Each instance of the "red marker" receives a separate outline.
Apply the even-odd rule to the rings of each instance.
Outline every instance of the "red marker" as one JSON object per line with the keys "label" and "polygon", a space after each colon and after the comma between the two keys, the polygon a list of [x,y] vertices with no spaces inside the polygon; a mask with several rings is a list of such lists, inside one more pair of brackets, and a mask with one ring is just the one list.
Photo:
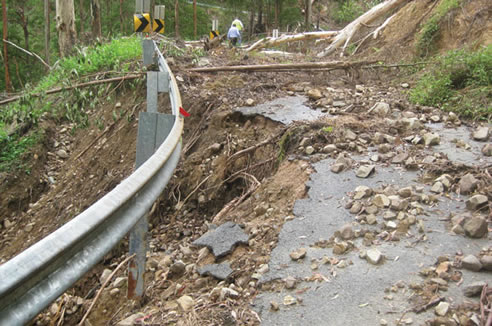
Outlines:
{"label": "red marker", "polygon": [[180,114],[181,114],[185,117],[189,117],[190,115],[190,113],[189,113],[181,107],[179,109]]}

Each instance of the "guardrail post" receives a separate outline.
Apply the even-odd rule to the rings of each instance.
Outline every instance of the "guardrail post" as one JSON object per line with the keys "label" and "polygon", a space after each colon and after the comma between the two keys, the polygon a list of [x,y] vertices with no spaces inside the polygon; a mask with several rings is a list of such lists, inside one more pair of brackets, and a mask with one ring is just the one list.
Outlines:
{"label": "guardrail post", "polygon": [[[163,114],[157,112],[157,106],[158,92],[169,91],[169,76],[168,72],[155,71],[147,72],[147,112],[140,112],[139,118],[136,157],[136,169],[138,169],[148,158],[152,156],[157,149],[167,137],[173,126],[175,119],[175,115]],[[148,244],[147,238],[148,230],[148,217],[146,213],[135,225],[130,234],[130,240],[129,245],[130,255],[137,254],[129,263],[128,287],[128,298],[135,299],[143,298],[144,290],[144,277],[146,261],[146,256]],[[152,40],[143,40],[144,58],[144,64],[151,62],[157,62],[154,55],[155,46]]]}

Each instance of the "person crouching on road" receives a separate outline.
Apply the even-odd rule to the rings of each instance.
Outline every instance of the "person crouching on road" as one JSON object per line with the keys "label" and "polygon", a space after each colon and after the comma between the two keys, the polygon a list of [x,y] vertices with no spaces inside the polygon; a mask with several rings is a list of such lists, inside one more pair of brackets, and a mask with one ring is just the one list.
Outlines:
{"label": "person crouching on road", "polygon": [[236,46],[236,44],[241,42],[241,36],[239,31],[235,24],[233,24],[229,30],[227,36],[227,37],[229,41],[232,46]]}

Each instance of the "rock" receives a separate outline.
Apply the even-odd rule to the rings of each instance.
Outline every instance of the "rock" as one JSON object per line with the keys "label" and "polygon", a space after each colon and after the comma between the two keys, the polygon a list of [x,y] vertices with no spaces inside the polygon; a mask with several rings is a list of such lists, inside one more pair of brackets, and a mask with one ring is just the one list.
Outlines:
{"label": "rock", "polygon": [[486,144],[482,149],[482,154],[486,156],[492,156],[492,144]]}
{"label": "rock", "polygon": [[357,214],[361,212],[363,206],[362,205],[360,202],[357,202],[353,203],[350,209],[350,213],[353,214]]}
{"label": "rock", "polygon": [[458,224],[457,224],[455,225],[451,228],[451,231],[456,234],[465,234],[465,232],[462,226]]}
{"label": "rock", "polygon": [[355,190],[354,200],[356,200],[368,197],[372,195],[372,189],[366,186],[358,186]]}
{"label": "rock", "polygon": [[297,250],[290,253],[290,256],[292,260],[296,261],[301,259],[305,257],[307,252],[305,248],[301,248]]}
{"label": "rock", "polygon": [[463,292],[466,297],[470,297],[479,296],[481,293],[483,288],[487,283],[484,281],[478,281],[466,286],[463,288]]}
{"label": "rock", "polygon": [[377,218],[374,214],[370,214],[366,216],[366,222],[370,225],[376,224],[377,222]]}
{"label": "rock", "polygon": [[443,192],[444,192],[444,186],[441,182],[437,181],[439,182],[435,182],[430,190],[431,192],[439,194]]}
{"label": "rock", "polygon": [[110,290],[110,295],[114,297],[116,296],[121,292],[120,289],[116,288]]}
{"label": "rock", "polygon": [[118,277],[114,280],[113,285],[113,287],[118,288],[124,287],[126,285],[127,279],[126,277]]}
{"label": "rock", "polygon": [[387,116],[390,112],[390,105],[386,103],[382,102],[378,102],[370,109],[369,109],[368,113],[373,113],[379,116]]}
{"label": "rock", "polygon": [[215,302],[220,297],[221,289],[220,287],[216,287],[210,292],[209,297],[210,300]]}
{"label": "rock", "polygon": [[425,133],[423,137],[425,146],[434,146],[439,144],[440,142],[440,136],[436,133]]}
{"label": "rock", "polygon": [[232,273],[233,271],[230,267],[230,263],[226,262],[219,264],[210,264],[198,269],[198,273],[202,276],[210,275],[211,276],[215,278],[220,280],[224,280],[228,278]]}
{"label": "rock", "polygon": [[366,251],[366,260],[370,263],[374,265],[376,265],[380,263],[382,259],[382,255],[380,251],[377,249],[373,248]]}
{"label": "rock", "polygon": [[331,170],[333,173],[337,173],[337,174],[344,170],[345,166],[345,165],[341,163],[337,163],[331,166]]}
{"label": "rock", "polygon": [[385,319],[381,319],[379,323],[380,323],[381,326],[387,326],[388,324],[388,323]]}
{"label": "rock", "polygon": [[270,307],[272,311],[278,311],[279,309],[279,304],[275,301],[271,301],[270,303]]}
{"label": "rock", "polygon": [[487,141],[489,137],[489,128],[487,127],[478,127],[473,133],[473,139],[477,140],[478,141]]}
{"label": "rock", "polygon": [[482,266],[479,259],[476,256],[472,255],[468,255],[462,259],[462,267],[468,270],[475,271],[473,272],[478,272],[481,270]]}
{"label": "rock", "polygon": [[380,144],[378,147],[378,152],[382,154],[389,153],[393,148],[393,146],[389,144]]}
{"label": "rock", "polygon": [[403,198],[407,198],[411,197],[413,193],[412,188],[413,187],[405,187],[398,190],[398,195]]}
{"label": "rock", "polygon": [[403,88],[409,88],[409,84],[407,83],[402,83],[401,86]]}
{"label": "rock", "polygon": [[67,152],[63,149],[61,149],[56,152],[56,154],[57,156],[63,159],[67,159],[69,156]]}
{"label": "rock", "polygon": [[346,240],[350,240],[354,237],[354,233],[351,225],[349,224],[345,224],[340,231],[340,235],[342,239]]}
{"label": "rock", "polygon": [[436,115],[432,115],[430,118],[431,121],[435,123],[437,123],[441,120],[440,116]]}
{"label": "rock", "polygon": [[380,208],[385,208],[389,207],[391,203],[389,198],[385,195],[383,194],[379,194],[375,196],[374,195],[373,204]]}
{"label": "rock", "polygon": [[480,262],[482,265],[483,270],[492,271],[492,256],[490,255],[485,255],[480,258]]}
{"label": "rock", "polygon": [[347,243],[345,242],[338,242],[340,243],[336,243],[333,247],[333,254],[337,255],[341,255],[345,253],[348,249],[349,248]]}
{"label": "rock", "polygon": [[418,168],[418,165],[415,159],[416,158],[410,157],[405,161],[404,165],[406,169],[410,170],[414,170]]}
{"label": "rock", "polygon": [[3,224],[5,228],[5,229],[9,229],[16,223],[9,221],[11,220],[5,219]]}
{"label": "rock", "polygon": [[194,245],[199,246],[204,246],[208,247],[217,258],[224,256],[228,254],[239,244],[248,244],[249,236],[244,232],[240,226],[232,222],[226,222],[214,230],[209,231],[193,242]]}
{"label": "rock", "polygon": [[307,95],[310,99],[315,100],[321,99],[323,96],[320,90],[316,89],[310,89],[309,91],[308,89]]}
{"label": "rock", "polygon": [[297,303],[297,300],[293,297],[289,295],[288,295],[286,296],[285,296],[283,300],[283,304],[287,306],[289,305],[293,305]]}
{"label": "rock", "polygon": [[356,173],[356,176],[360,178],[366,178],[370,175],[375,171],[375,166],[373,165],[364,165],[360,167],[359,168]]}
{"label": "rock", "polygon": [[487,206],[488,200],[487,196],[479,194],[473,196],[466,201],[466,206],[468,210],[474,211],[479,210]]}
{"label": "rock", "polygon": [[446,315],[448,311],[450,306],[449,303],[442,301],[436,306],[435,311],[435,313],[439,316],[444,316]]}
{"label": "rock", "polygon": [[255,102],[254,99],[250,98],[249,97],[246,101],[246,105],[249,106],[253,106]]}
{"label": "rock", "polygon": [[391,162],[394,164],[400,164],[404,163],[404,161],[408,159],[408,153],[405,152],[397,154],[395,157],[394,156]]}
{"label": "rock", "polygon": [[305,153],[308,155],[310,155],[314,153],[315,151],[315,150],[313,146],[307,146],[305,150]]}
{"label": "rock", "polygon": [[323,152],[326,153],[331,153],[337,150],[337,149],[336,145],[332,144],[328,144],[330,145],[326,145],[323,149]]}
{"label": "rock", "polygon": [[195,303],[193,298],[187,295],[184,295],[178,299],[177,302],[183,311],[188,311],[192,309]]}
{"label": "rock", "polygon": [[343,107],[347,104],[343,101],[334,101],[332,105],[335,107]]}
{"label": "rock", "polygon": [[101,284],[105,284],[104,283],[108,278],[111,274],[113,272],[109,269],[104,269],[101,275],[99,280]]}
{"label": "rock", "polygon": [[122,103],[121,102],[117,102],[115,105],[115,108],[119,108],[118,109],[122,107]]}
{"label": "rock", "polygon": [[408,200],[403,200],[396,196],[395,196],[390,199],[391,201],[390,208],[397,211],[402,211],[407,209],[408,207]]}
{"label": "rock", "polygon": [[220,300],[222,301],[227,298],[231,298],[234,299],[239,297],[239,293],[236,291],[230,288],[222,288],[220,294]]}
{"label": "rock", "polygon": [[182,276],[185,272],[186,270],[186,265],[181,261],[176,261],[175,263],[170,266],[169,272],[169,276],[178,278]]}
{"label": "rock", "polygon": [[346,129],[348,130],[345,130],[345,138],[350,141],[355,141],[357,139],[357,135],[352,131],[350,129]]}
{"label": "rock", "polygon": [[215,143],[211,145],[208,148],[208,149],[212,154],[216,154],[219,153],[222,147],[223,146],[219,143]]}
{"label": "rock", "polygon": [[136,324],[136,320],[145,316],[145,314],[143,313],[136,313],[138,314],[134,314],[128,317],[123,320],[120,321],[115,325],[120,326],[132,326]]}
{"label": "rock", "polygon": [[288,277],[284,279],[286,289],[294,289],[296,286],[297,281],[294,277],[290,276],[288,276]]}
{"label": "rock", "polygon": [[444,188],[444,190],[446,190],[450,189],[452,182],[452,178],[451,176],[447,174],[444,174],[435,180],[437,182],[441,182]]}
{"label": "rock", "polygon": [[397,225],[394,221],[390,221],[386,223],[386,228],[390,230],[394,230],[397,229]]}
{"label": "rock", "polygon": [[478,180],[470,173],[467,174],[461,178],[458,184],[460,192],[460,194],[469,194],[473,192],[477,187],[478,183]]}

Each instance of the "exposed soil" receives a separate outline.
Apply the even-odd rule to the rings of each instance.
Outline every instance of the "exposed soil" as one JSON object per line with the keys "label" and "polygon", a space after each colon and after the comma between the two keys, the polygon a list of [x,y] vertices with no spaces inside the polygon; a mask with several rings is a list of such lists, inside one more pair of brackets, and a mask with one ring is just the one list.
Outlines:
{"label": "exposed soil", "polygon": [[[258,291],[275,288],[275,283],[260,287],[253,275],[263,264],[267,264],[283,223],[291,216],[294,202],[307,194],[306,182],[313,171],[311,164],[323,156],[305,156],[303,144],[305,138],[318,154],[328,144],[335,144],[348,153],[357,153],[363,150],[348,142],[342,143],[344,129],[348,128],[360,134],[388,133],[400,141],[407,135],[405,130],[372,117],[366,113],[376,102],[384,100],[394,109],[421,114],[440,110],[410,105],[406,99],[406,89],[399,86],[406,77],[398,68],[387,71],[361,71],[355,75],[342,72],[223,73],[209,74],[188,73],[191,58],[182,57],[170,60],[170,67],[178,78],[184,108],[192,114],[185,121],[182,157],[175,174],[150,215],[151,234],[146,296],[142,302],[125,300],[126,286],[106,289],[89,317],[90,325],[111,325],[140,311],[140,322],[168,325],[259,325],[259,317],[250,305]],[[74,125],[47,120],[40,122],[45,133],[42,143],[32,151],[31,174],[4,175],[0,177],[0,263],[5,261],[55,230],[95,202],[130,174],[134,168],[138,113],[145,110],[145,83],[141,82],[135,90],[125,86],[117,89],[113,95],[116,101],[104,103],[89,112],[90,121],[105,121],[101,129],[94,123],[87,129],[77,129]],[[415,37],[430,1],[411,1],[386,29],[381,38],[362,47],[356,57],[396,62],[413,57]],[[56,324],[61,318],[66,326],[76,324],[87,309],[100,285],[99,278],[104,268],[114,269],[127,253],[128,242],[125,238],[104,260],[47,310],[35,319],[38,325]],[[448,18],[451,23],[444,27],[438,46],[440,52],[466,45],[475,46],[492,43],[491,5],[486,0],[470,1]],[[238,222],[251,237],[248,246],[240,246],[222,260],[230,261],[234,274],[222,282],[210,277],[201,277],[196,272],[197,268],[216,261],[211,253],[192,246],[191,242],[210,229],[211,224],[220,225],[226,221]],[[232,110],[252,100],[256,104],[292,94],[306,95],[313,89],[321,90],[322,98],[309,100],[313,109],[334,111],[332,117],[312,123],[298,122],[288,127],[261,116],[246,117]],[[208,58],[212,66],[279,62],[278,58],[249,55],[223,47],[210,51]],[[465,169],[442,163],[424,168],[434,177],[447,172],[458,179]],[[227,287],[231,285],[239,293],[238,297],[216,298],[210,295],[214,288]],[[195,300],[194,310],[183,312],[175,300],[187,294]],[[352,105],[349,111],[336,110],[329,104],[342,98]],[[230,158],[234,154],[270,138],[269,142],[238,157]],[[483,174],[482,185],[490,201],[492,181]],[[180,260],[187,268],[174,276],[169,269]],[[168,99],[163,94],[160,103],[164,113],[168,107]],[[364,85],[364,92],[356,92],[356,85]],[[477,175],[486,172],[465,168]],[[417,147],[415,157],[423,156]],[[124,276],[126,272],[122,269],[117,276]],[[321,130],[330,127],[330,134]],[[476,306],[463,311],[477,310]]]}

